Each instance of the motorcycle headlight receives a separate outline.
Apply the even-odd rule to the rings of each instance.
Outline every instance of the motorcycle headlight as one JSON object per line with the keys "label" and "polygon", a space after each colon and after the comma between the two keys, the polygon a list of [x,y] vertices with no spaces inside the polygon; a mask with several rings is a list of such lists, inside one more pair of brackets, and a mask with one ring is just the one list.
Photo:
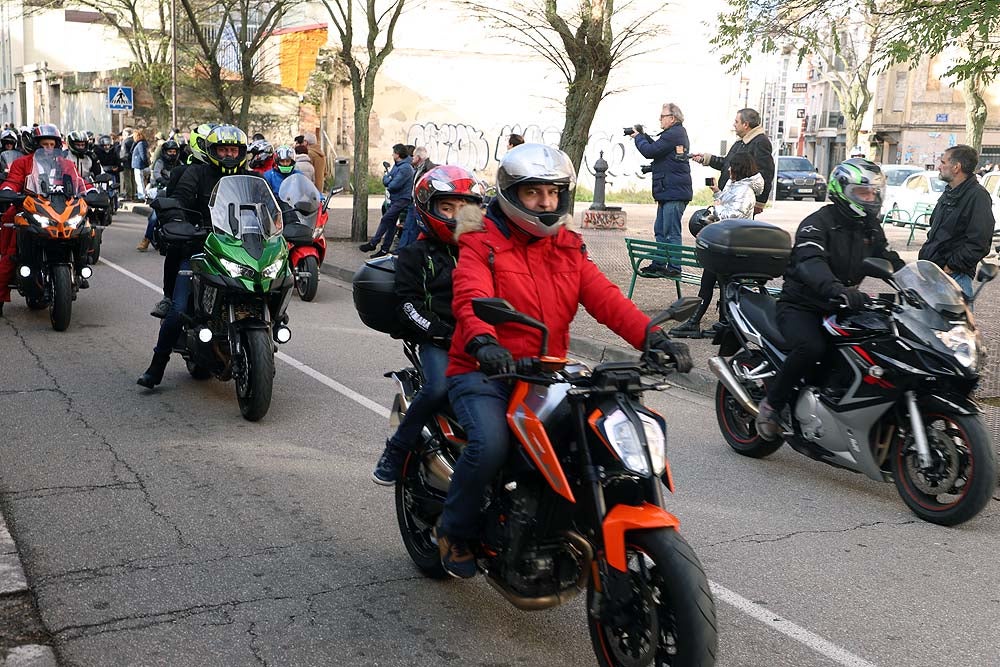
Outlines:
{"label": "motorcycle headlight", "polygon": [[605,434],[611,446],[627,469],[638,474],[646,475],[650,474],[649,463],[639,433],[632,422],[622,410],[618,409],[606,417],[604,424]]}
{"label": "motorcycle headlight", "polygon": [[49,218],[41,215],[35,214],[28,214],[34,222],[43,228],[46,228],[52,224],[52,220]]}
{"label": "motorcycle headlight", "polygon": [[66,220],[65,225],[71,228],[76,228],[83,220],[83,216],[79,215],[75,215],[77,216],[73,216]]}
{"label": "motorcycle headlight", "polygon": [[223,258],[219,258],[220,263],[233,278],[237,278],[242,277],[252,279],[255,277],[255,270],[240,264]]}
{"label": "motorcycle headlight", "polygon": [[649,415],[640,412],[639,417],[642,422],[645,437],[653,470],[653,474],[659,476],[664,472],[666,465],[666,444],[665,429],[661,422]]}
{"label": "motorcycle headlight", "polygon": [[282,269],[285,261],[284,258],[280,258],[265,268],[262,273],[263,277],[269,279],[274,279]]}
{"label": "motorcycle headlight", "polygon": [[955,326],[947,331],[934,331],[937,338],[948,348],[952,351],[957,361],[963,366],[975,371],[978,360],[979,334],[964,323]]}

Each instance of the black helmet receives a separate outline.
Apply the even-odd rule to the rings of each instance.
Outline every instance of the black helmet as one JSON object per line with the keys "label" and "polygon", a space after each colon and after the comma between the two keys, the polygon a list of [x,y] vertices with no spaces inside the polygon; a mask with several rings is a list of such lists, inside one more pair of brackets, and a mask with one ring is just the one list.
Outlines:
{"label": "black helmet", "polygon": [[85,132],[81,131],[71,131],[67,137],[67,142],[72,153],[78,157],[82,157],[86,154],[88,147],[88,138]]}
{"label": "black helmet", "polygon": [[830,176],[828,188],[830,199],[841,213],[851,218],[877,217],[881,210],[885,182],[885,178],[877,164],[861,158],[851,158],[836,166]]}
{"label": "black helmet", "polygon": [[105,134],[100,136],[97,140],[96,145],[100,148],[105,151],[110,151],[113,147],[113,141],[110,136]]}
{"label": "black helmet", "polygon": [[708,225],[719,220],[715,214],[713,209],[709,208],[703,208],[695,211],[690,218],[688,225],[688,229],[693,237],[697,237],[700,232]]}
{"label": "black helmet", "polygon": [[[179,155],[179,146],[177,142],[173,140],[167,140],[161,147],[161,156],[171,162],[176,161]],[[167,154],[172,151],[172,156]]]}

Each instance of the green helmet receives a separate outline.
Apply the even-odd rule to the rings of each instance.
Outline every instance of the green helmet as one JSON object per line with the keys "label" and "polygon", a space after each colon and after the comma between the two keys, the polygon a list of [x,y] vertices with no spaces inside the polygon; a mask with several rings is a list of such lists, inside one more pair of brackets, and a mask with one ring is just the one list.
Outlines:
{"label": "green helmet", "polygon": [[191,131],[189,141],[192,161],[197,161],[203,163],[208,164],[207,147],[206,141],[207,137],[217,125],[210,123],[203,123]]}
{"label": "green helmet", "polygon": [[839,211],[849,217],[856,218],[877,217],[881,210],[885,185],[885,179],[878,165],[863,158],[852,158],[836,166],[830,175],[828,190],[830,198]]}
{"label": "green helmet", "polygon": [[[205,141],[206,147],[205,152],[209,163],[219,168],[223,175],[230,175],[238,173],[245,164],[247,159],[248,137],[244,131],[232,125],[218,125],[208,134]],[[221,157],[218,151],[222,146],[234,146],[238,148],[238,154],[234,157]]]}

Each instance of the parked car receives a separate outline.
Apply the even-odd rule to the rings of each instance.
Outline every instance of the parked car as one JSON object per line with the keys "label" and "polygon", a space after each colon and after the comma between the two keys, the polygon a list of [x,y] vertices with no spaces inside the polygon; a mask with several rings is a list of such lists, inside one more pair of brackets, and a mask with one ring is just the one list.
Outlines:
{"label": "parked car", "polygon": [[789,199],[800,200],[807,197],[814,198],[816,202],[826,200],[827,188],[826,181],[807,158],[794,156],[779,156],[777,167],[777,185],[776,200]]}
{"label": "parked car", "polygon": [[939,178],[939,171],[920,171],[909,176],[904,180],[896,195],[895,202],[898,208],[911,213],[917,203],[926,204],[933,208],[946,186],[945,182]]}
{"label": "parked car", "polygon": [[882,215],[886,214],[897,202],[899,192],[903,186],[904,181],[910,176],[923,171],[922,167],[914,165],[882,164],[881,168],[886,178],[886,190],[884,194]]}
{"label": "parked car", "polygon": [[983,186],[990,194],[992,201],[992,208],[995,221],[995,235],[1000,233],[1000,171],[992,171],[981,177],[980,181]]}

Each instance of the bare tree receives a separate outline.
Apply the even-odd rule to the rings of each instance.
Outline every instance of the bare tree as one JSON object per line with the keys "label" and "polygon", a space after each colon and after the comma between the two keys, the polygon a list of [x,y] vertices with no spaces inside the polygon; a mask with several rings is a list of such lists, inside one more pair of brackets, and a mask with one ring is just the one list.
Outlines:
{"label": "bare tree", "polygon": [[204,87],[208,99],[217,110],[222,121],[246,128],[254,97],[265,84],[266,71],[261,56],[261,51],[270,35],[293,4],[301,0],[180,0],[188,24],[186,32],[185,51],[195,64],[194,71],[187,77],[188,85],[197,90]]}
{"label": "bare tree", "polygon": [[861,123],[873,97],[871,86],[873,75],[894,61],[893,57],[884,47],[884,41],[893,24],[882,7],[896,0],[731,0],[731,11],[718,15],[718,34],[710,42],[721,49],[721,61],[734,71],[750,61],[754,52],[772,53],[788,47],[797,52],[800,61],[809,56],[822,64],[823,74],[837,97],[844,119],[847,146],[856,145]]}
{"label": "bare tree", "polygon": [[609,77],[613,69],[628,59],[646,52],[640,48],[663,30],[652,18],[663,10],[661,4],[648,11],[636,12],[631,1],[615,8],[613,0],[571,0],[560,3],[556,0],[536,0],[532,2],[513,2],[508,10],[482,0],[459,0],[459,4],[497,27],[503,37],[514,43],[528,47],[543,57],[558,70],[566,85],[564,124],[559,147],[568,154],[579,172],[594,117],[600,103],[610,92],[606,90]]}
{"label": "bare tree", "polygon": [[366,241],[368,236],[369,119],[374,101],[374,89],[376,76],[386,57],[392,52],[394,32],[406,0],[389,0],[377,7],[376,0],[364,0],[365,13],[363,17],[366,33],[363,55],[354,51],[355,0],[322,0],[340,37],[339,59],[347,69],[351,83],[354,105],[354,168],[351,180],[353,195],[353,207],[351,237],[354,241]]}

